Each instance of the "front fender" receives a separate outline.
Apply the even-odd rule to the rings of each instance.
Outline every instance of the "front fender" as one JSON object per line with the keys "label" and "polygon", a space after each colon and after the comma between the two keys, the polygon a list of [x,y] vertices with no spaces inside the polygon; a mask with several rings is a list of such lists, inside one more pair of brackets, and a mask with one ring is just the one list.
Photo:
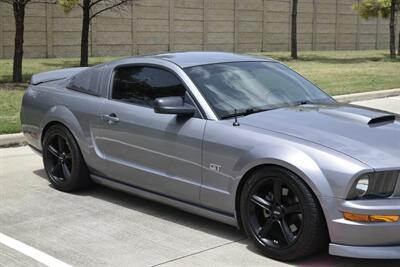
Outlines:
{"label": "front fender", "polygon": [[313,191],[318,196],[329,195],[333,195],[332,190],[324,174],[316,162],[310,156],[296,148],[285,146],[270,146],[266,146],[256,147],[241,156],[234,166],[234,171],[238,173],[238,175],[235,180],[239,181],[251,170],[262,165],[277,165],[285,168],[300,176]]}
{"label": "front fender", "polygon": [[307,144],[282,142],[279,145],[270,143],[264,146],[257,146],[248,151],[239,158],[234,167],[237,176],[235,180],[239,183],[246,173],[258,166],[271,164],[284,167],[298,175],[312,190],[317,197],[333,197],[344,198],[347,192],[349,182],[360,173],[364,172],[369,167],[358,161],[345,155],[330,149],[311,143]]}

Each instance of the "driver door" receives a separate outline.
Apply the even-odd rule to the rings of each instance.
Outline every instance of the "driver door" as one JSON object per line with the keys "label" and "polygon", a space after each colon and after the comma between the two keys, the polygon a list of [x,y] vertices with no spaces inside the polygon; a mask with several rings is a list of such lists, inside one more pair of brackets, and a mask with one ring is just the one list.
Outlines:
{"label": "driver door", "polygon": [[103,157],[103,162],[101,169],[102,175],[122,183],[192,203],[199,203],[199,199],[201,184],[201,161],[202,139],[206,121],[202,119],[199,113],[191,117],[184,117],[171,114],[156,114],[153,109],[153,102],[155,98],[169,96],[180,96],[185,97],[185,101],[191,101],[181,80],[173,73],[164,69],[146,66],[128,66],[115,71],[111,98],[104,103],[100,110],[100,116],[102,116],[101,135],[97,137],[98,150]]}

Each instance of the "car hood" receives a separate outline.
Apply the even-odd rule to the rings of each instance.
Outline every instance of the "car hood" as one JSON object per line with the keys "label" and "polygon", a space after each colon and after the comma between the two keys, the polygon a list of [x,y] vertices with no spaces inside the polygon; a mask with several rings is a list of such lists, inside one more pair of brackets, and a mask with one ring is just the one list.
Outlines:
{"label": "car hood", "polygon": [[382,111],[351,105],[333,104],[335,105],[306,105],[295,107],[282,108],[254,114],[239,118],[239,122],[243,125],[247,125],[292,136],[325,146],[359,160],[373,168],[379,169],[390,168],[400,168],[400,121],[398,116],[393,114]]}

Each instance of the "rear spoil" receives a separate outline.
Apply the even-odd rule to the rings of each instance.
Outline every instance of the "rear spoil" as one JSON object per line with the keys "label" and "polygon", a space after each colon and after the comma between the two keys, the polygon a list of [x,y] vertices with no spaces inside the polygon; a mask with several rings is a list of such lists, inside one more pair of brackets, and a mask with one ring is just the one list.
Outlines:
{"label": "rear spoil", "polygon": [[75,68],[70,68],[64,69],[45,72],[33,75],[30,82],[31,85],[38,85],[42,83],[64,79],[72,76],[88,68],[86,67],[79,67]]}

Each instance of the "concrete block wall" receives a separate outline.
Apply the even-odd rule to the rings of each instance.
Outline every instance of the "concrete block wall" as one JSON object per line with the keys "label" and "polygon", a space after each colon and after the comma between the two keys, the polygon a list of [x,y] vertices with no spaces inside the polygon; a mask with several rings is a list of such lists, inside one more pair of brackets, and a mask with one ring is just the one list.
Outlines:
{"label": "concrete block wall", "polygon": [[[170,51],[209,50],[247,52],[268,51],[286,51],[290,49],[291,0],[137,0],[120,9],[107,11],[92,20],[90,31],[90,56],[116,56],[152,53]],[[381,19],[362,20],[352,9],[352,5],[360,0],[299,0],[298,17],[298,46],[300,50],[345,50],[368,49],[388,49],[388,21]],[[79,56],[80,51],[81,9],[77,8],[67,14],[57,5],[33,4],[28,6],[26,14],[25,57],[66,57]],[[11,6],[0,2],[0,58],[11,58],[13,54],[14,32],[14,20]]]}
{"label": "concrete block wall", "polygon": [[230,51],[233,51],[235,47],[235,0],[206,0],[205,33],[205,44],[204,48],[207,50]]}

